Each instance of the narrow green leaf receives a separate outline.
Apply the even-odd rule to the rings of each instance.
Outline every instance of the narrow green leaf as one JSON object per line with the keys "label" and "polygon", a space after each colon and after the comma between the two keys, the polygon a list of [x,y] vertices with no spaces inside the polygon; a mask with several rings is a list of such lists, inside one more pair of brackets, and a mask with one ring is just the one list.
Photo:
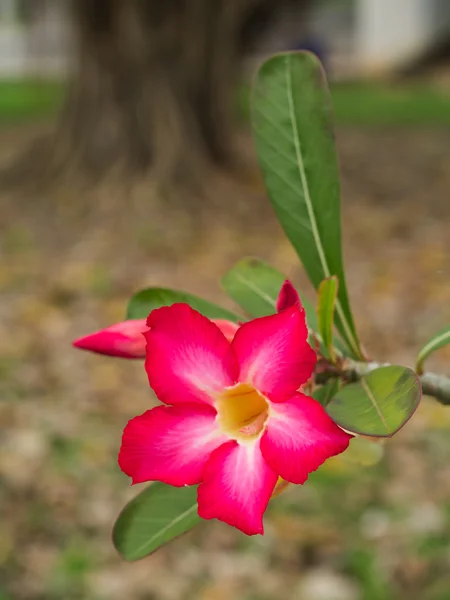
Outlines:
{"label": "narrow green leaf", "polygon": [[336,276],[333,276],[322,281],[318,289],[318,321],[319,333],[331,359],[334,360],[333,335],[333,331],[334,313],[338,290],[338,280]]}
{"label": "narrow green leaf", "polygon": [[420,351],[417,357],[416,366],[416,370],[419,374],[423,374],[423,369],[424,361],[434,352],[442,348],[450,343],[450,328],[449,326],[432,337],[425,345]]}
{"label": "narrow green leaf", "polygon": [[197,513],[197,490],[196,486],[177,488],[161,483],[153,483],[127,504],[119,516],[114,526],[113,533],[113,542],[118,552],[128,561],[134,561],[144,557],[153,552],[166,543],[188,531],[202,521]]}
{"label": "narrow green leaf", "polygon": [[338,392],[339,388],[339,379],[333,379],[322,386],[315,389],[312,394],[312,397],[319,402],[322,406],[326,407],[332,399],[334,395]]}
{"label": "narrow green leaf", "polygon": [[279,54],[267,60],[258,71],[253,90],[252,124],[257,153],[269,195],[283,229],[297,252],[313,284],[317,288],[323,279],[336,275],[340,283],[336,311],[336,325],[351,351],[353,357],[359,359],[363,357],[353,321],[344,274],[341,241],[341,227],[339,175],[331,115],[331,104],[325,75],[318,59],[313,54],[301,52]]}
{"label": "narrow green leaf", "polygon": [[[287,277],[283,274],[262,260],[250,256],[241,260],[222,277],[221,284],[226,293],[242,308],[253,317],[262,317],[276,313],[276,304],[279,292]],[[309,328],[317,331],[317,318],[313,305],[301,294],[301,300],[304,307]]]}
{"label": "narrow green leaf", "polygon": [[127,309],[127,319],[139,319],[146,318],[152,310],[158,308],[176,303],[186,303],[205,316],[211,319],[227,319],[234,322],[241,320],[241,317],[208,301],[189,293],[172,289],[155,287],[145,289],[133,295],[129,302]]}
{"label": "narrow green leaf", "polygon": [[326,411],[338,425],[347,430],[359,434],[374,437],[390,437],[400,429],[409,419],[415,411],[421,399],[421,387],[418,377],[411,369],[400,366],[387,366],[374,370],[359,381],[345,386],[336,393],[326,407]]}

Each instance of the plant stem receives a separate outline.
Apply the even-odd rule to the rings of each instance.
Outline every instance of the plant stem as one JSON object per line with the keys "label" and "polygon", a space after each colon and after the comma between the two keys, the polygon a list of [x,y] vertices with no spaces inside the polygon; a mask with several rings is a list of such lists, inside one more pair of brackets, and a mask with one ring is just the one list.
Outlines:
{"label": "plant stem", "polygon": [[[426,372],[419,376],[422,387],[423,394],[434,398],[443,405],[450,405],[450,378],[445,376],[429,372]],[[359,362],[346,360],[340,372],[339,376],[347,380],[353,382],[357,381],[363,376],[381,367],[390,366],[389,363],[365,362]],[[336,368],[331,364],[329,370],[326,365],[323,365],[321,371],[316,374],[316,383],[324,383],[330,379],[336,377]]]}

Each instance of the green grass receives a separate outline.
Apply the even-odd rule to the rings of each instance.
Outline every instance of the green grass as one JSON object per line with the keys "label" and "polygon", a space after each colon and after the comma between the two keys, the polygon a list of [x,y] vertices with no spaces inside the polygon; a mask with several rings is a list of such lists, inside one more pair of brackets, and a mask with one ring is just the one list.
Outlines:
{"label": "green grass", "polygon": [[42,118],[54,114],[60,105],[63,94],[63,86],[58,82],[23,80],[14,81],[4,80],[0,82],[0,123],[13,123]]}
{"label": "green grass", "polygon": [[[372,83],[352,83],[332,85],[332,94],[335,118],[338,125],[370,125],[381,126],[385,125],[418,126],[422,125],[437,126],[450,126],[450,92],[446,92],[426,84],[412,84],[408,85]],[[42,118],[53,115],[61,105],[64,89],[62,83],[54,82],[24,80],[22,81],[0,81],[0,124],[13,123]],[[249,119],[249,108],[250,96],[248,87],[243,86],[238,96],[238,111],[244,121]]]}
{"label": "green grass", "polygon": [[340,124],[363,125],[421,125],[450,126],[450,93],[425,84],[416,84],[412,85],[355,83],[335,85],[331,88],[336,122]]}
{"label": "green grass", "polygon": [[[357,83],[334,84],[331,87],[335,121],[338,125],[389,126],[450,126],[450,92],[446,92],[427,84],[398,84],[368,83],[361,82]],[[238,98],[238,109],[244,120],[248,120],[250,111],[250,92],[248,87],[243,87]]]}

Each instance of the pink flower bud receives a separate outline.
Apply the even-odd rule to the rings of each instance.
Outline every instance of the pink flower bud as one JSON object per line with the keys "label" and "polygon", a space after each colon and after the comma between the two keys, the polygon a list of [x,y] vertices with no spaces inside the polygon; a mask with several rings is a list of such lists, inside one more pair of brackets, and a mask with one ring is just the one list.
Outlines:
{"label": "pink flower bud", "polygon": [[229,342],[233,340],[235,334],[239,328],[239,325],[233,322],[223,319],[213,319],[212,321],[217,325],[224,335]]}
{"label": "pink flower bud", "polygon": [[[119,323],[113,325],[104,329],[81,338],[73,342],[73,346],[77,348],[105,355],[126,358],[145,358],[146,354],[146,341],[142,333],[149,330],[145,319],[138,319],[136,320],[129,320]],[[230,343],[239,327],[240,326],[233,322],[223,319],[212,320],[219,328]]]}
{"label": "pink flower bud", "polygon": [[276,309],[277,313],[286,309],[294,306],[300,303],[300,299],[298,294],[290,280],[286,280],[280,290],[277,301],[276,305]]}
{"label": "pink flower bud", "polygon": [[148,330],[145,319],[138,319],[136,320],[128,320],[111,326],[104,329],[81,338],[73,342],[73,346],[77,348],[105,355],[126,358],[145,358],[146,352],[146,341],[142,333]]}

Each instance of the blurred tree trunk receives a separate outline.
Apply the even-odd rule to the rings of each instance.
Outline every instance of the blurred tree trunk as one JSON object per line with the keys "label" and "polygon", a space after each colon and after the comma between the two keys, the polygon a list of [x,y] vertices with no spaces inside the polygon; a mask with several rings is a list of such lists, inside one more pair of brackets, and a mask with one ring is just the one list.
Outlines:
{"label": "blurred tree trunk", "polygon": [[232,127],[230,94],[238,68],[238,50],[235,44],[242,4],[249,4],[254,0],[227,0],[154,0],[74,0],[73,13],[78,45],[78,63],[67,105],[60,122],[60,137],[72,159],[78,160],[83,170],[103,171],[113,164],[122,162],[132,170],[153,167],[165,178],[183,178],[199,168],[202,161],[209,157],[220,163],[228,161]]}
{"label": "blurred tree trunk", "polygon": [[153,169],[163,181],[182,181],[200,179],[205,165],[212,161],[221,166],[233,164],[233,135],[235,131],[235,94],[243,57],[248,44],[257,39],[284,5],[309,5],[308,0],[71,0],[72,21],[75,33],[77,60],[65,107],[61,113],[56,135],[48,146],[51,156],[46,162],[46,171],[59,173],[66,168],[97,177],[118,166],[132,172]]}

